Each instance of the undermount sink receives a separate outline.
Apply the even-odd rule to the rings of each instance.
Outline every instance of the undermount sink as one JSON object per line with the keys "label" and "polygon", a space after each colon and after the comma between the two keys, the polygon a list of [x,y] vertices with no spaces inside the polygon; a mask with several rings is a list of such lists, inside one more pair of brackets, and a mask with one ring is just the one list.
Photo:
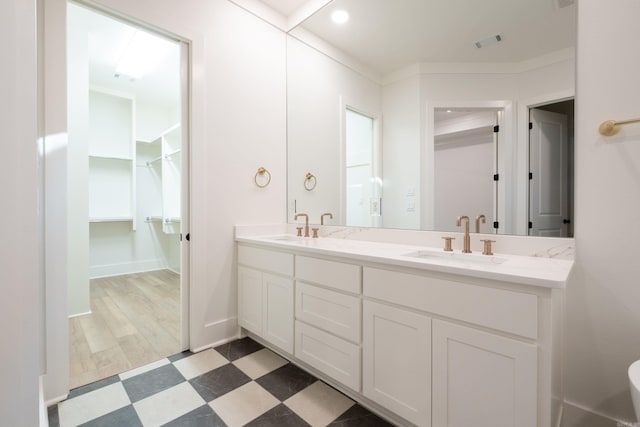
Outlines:
{"label": "undermount sink", "polygon": [[452,252],[425,250],[420,250],[408,253],[402,255],[406,257],[447,261],[463,263],[478,264],[484,265],[489,264],[503,264],[507,259],[502,257],[473,254],[469,254]]}

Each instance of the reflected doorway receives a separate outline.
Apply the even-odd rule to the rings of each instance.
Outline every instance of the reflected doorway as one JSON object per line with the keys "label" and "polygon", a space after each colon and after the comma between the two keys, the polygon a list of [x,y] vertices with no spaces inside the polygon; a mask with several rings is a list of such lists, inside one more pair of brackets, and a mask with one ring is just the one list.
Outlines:
{"label": "reflected doorway", "polygon": [[468,215],[473,223],[476,216],[484,215],[486,221],[478,224],[480,233],[497,233],[493,225],[499,222],[497,202],[498,129],[501,109],[485,108],[436,108],[434,112],[434,229],[440,231],[461,231],[456,225],[456,218],[461,215]]}
{"label": "reflected doorway", "polygon": [[532,236],[555,237],[573,237],[573,185],[574,131],[574,99],[544,105],[529,109],[529,211],[528,234]]}

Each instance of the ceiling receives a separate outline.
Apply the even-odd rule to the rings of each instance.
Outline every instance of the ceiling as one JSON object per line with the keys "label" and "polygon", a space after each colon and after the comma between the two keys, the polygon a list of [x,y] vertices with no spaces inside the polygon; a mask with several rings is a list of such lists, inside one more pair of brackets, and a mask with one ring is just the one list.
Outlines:
{"label": "ceiling", "polygon": [[149,61],[150,66],[141,78],[133,80],[125,76],[116,77],[115,68],[125,48],[129,43],[133,35],[138,29],[122,22],[74,4],[69,2],[69,15],[70,25],[81,23],[87,30],[88,36],[89,79],[90,85],[119,92],[135,95],[137,100],[165,107],[175,107],[180,101],[180,48],[177,42],[159,37],[156,43],[161,45],[162,49],[154,61]]}
{"label": "ceiling", "polygon": [[[576,34],[576,7],[573,0],[560,1],[561,6],[554,0],[333,0],[301,24],[302,27],[382,75],[395,71],[414,63],[516,63],[553,52],[575,47]],[[261,0],[267,5],[283,14],[315,0]],[[330,20],[331,13],[338,8],[348,11],[351,17],[347,24],[337,25]],[[475,47],[475,42],[499,34],[504,39],[501,43],[480,49]],[[283,1],[287,3],[286,8],[282,6]]]}

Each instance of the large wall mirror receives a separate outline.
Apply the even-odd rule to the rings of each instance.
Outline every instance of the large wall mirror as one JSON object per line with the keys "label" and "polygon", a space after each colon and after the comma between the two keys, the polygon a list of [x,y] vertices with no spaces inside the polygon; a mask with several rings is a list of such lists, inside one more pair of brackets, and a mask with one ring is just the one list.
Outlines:
{"label": "large wall mirror", "polygon": [[[456,216],[481,217],[480,232],[489,233],[564,237],[573,237],[573,113],[576,25],[576,7],[571,0],[334,0],[287,34],[288,194],[288,218],[291,223],[296,213],[308,213],[312,223],[319,223],[322,213],[332,213],[332,218],[325,217],[325,225],[456,231]],[[338,10],[348,14],[347,22],[335,22]]]}

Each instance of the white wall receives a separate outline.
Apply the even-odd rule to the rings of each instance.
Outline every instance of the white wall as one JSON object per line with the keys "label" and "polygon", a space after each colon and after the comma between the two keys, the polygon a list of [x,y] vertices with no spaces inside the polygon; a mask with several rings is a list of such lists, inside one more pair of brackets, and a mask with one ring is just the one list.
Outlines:
{"label": "white wall", "polygon": [[[597,130],[601,122],[607,119],[625,119],[639,117],[640,85],[637,78],[640,73],[640,60],[637,54],[637,44],[640,34],[637,18],[640,14],[640,3],[635,0],[618,0],[611,2],[578,2],[578,25],[576,136],[576,201],[575,230],[577,254],[575,270],[567,287],[567,310],[566,399],[584,408],[621,420],[632,420],[633,412],[628,388],[627,369],[629,364],[640,357],[640,294],[638,258],[640,195],[640,125],[626,125],[616,137],[602,137]],[[584,411],[581,417],[574,417],[570,426],[605,425],[592,421]],[[613,420],[606,425],[616,426]]]}
{"label": "white wall", "polygon": [[0,36],[3,41],[0,51],[4,66],[0,68],[0,92],[3,98],[0,104],[0,126],[4,134],[0,144],[5,161],[0,171],[0,198],[2,202],[2,244],[0,248],[0,262],[2,297],[0,305],[0,340],[3,344],[2,359],[0,366],[0,419],[3,425],[22,426],[38,426],[38,384],[40,351],[39,325],[39,266],[41,262],[38,249],[38,211],[43,207],[38,205],[38,174],[37,167],[38,153],[37,134],[36,1],[13,1],[0,4]]}
{"label": "white wall", "polygon": [[[191,230],[190,346],[195,350],[232,337],[238,332],[236,314],[235,259],[233,225],[237,223],[266,223],[281,222],[285,218],[286,188],[285,34],[225,0],[196,0],[187,7],[180,0],[154,1],[103,0],[95,3],[114,10],[140,21],[180,36],[191,43]],[[59,28],[62,16],[51,16],[47,25],[57,30],[49,35],[49,40],[57,47],[64,41],[65,27]],[[259,166],[265,166],[272,174],[271,184],[266,189],[258,189],[252,180]],[[68,354],[65,348],[59,348],[51,358],[53,368],[66,369]],[[51,329],[67,330],[65,314],[58,313],[49,323]],[[59,70],[63,43],[61,49],[48,57],[47,70]],[[49,381],[51,389],[57,391],[66,387],[66,378],[58,377]],[[53,286],[52,291],[66,295],[65,283],[59,279]],[[66,101],[63,93],[54,93],[50,100],[62,106]],[[65,76],[55,72],[51,77],[60,86],[64,87]],[[60,7],[65,4],[64,0],[49,0],[48,5]],[[47,398],[57,396],[48,392]],[[66,348],[68,338],[62,340]]]}
{"label": "white wall", "polygon": [[[371,116],[378,116],[380,109],[380,85],[292,37],[287,38],[288,121],[289,190],[289,220],[293,221],[293,201],[296,200],[297,213],[309,213],[309,222],[319,224],[321,213],[332,212],[337,223],[345,224],[345,214],[341,210],[341,184],[344,173],[344,156],[342,119],[344,112],[340,110],[347,105]],[[306,191],[303,186],[305,177],[309,171],[317,177],[317,184],[314,190]]]}
{"label": "white wall", "polygon": [[382,170],[383,174],[382,203],[382,223],[384,227],[416,229],[420,229],[421,207],[421,165],[422,161],[420,157],[422,138],[421,132],[424,115],[421,105],[421,89],[419,76],[416,75],[382,87],[383,132],[382,145]]}

